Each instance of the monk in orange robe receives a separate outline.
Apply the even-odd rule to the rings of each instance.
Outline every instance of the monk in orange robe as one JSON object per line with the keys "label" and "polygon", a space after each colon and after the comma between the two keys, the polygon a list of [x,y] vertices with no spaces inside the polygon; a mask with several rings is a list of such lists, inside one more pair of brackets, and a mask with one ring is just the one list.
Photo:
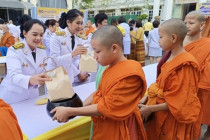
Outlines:
{"label": "monk in orange robe", "polygon": [[183,45],[183,41],[187,32],[187,29],[183,21],[179,19],[169,19],[159,26],[159,33],[160,37],[159,42],[162,49],[166,51],[170,51],[169,56],[165,63],[161,67],[161,71],[155,83],[149,87],[146,105],[142,104],[139,104],[142,117],[147,122],[148,117],[152,115],[151,119],[146,123],[146,129],[147,135],[149,140],[193,140],[193,124],[197,121],[201,107],[200,102],[197,96],[198,87],[199,71],[199,66],[195,58],[189,53],[184,50]]}
{"label": "monk in orange robe", "polygon": [[4,33],[2,37],[1,38],[0,43],[0,47],[9,47],[15,44],[15,40],[14,36],[13,36],[9,33],[9,29],[7,25],[1,25],[0,27],[1,31],[2,29]]}
{"label": "monk in orange robe", "polygon": [[184,44],[186,51],[190,52],[197,60],[200,66],[200,78],[198,88],[199,86],[198,95],[198,96],[201,102],[201,111],[199,119],[197,124],[195,127],[195,131],[198,132],[195,137],[199,139],[201,132],[201,122],[202,124],[206,124],[208,125],[208,129],[206,133],[205,134],[205,138],[209,138],[210,140],[210,108],[209,110],[210,104],[210,38],[206,38],[201,36],[201,32],[199,31],[202,31],[205,23],[205,18],[204,14],[198,11],[193,11],[189,13],[188,13],[186,17],[185,18],[185,22],[188,29],[188,32],[186,38],[185,36]]}
{"label": "monk in orange robe", "polygon": [[88,34],[95,31],[95,29],[96,28],[92,27],[92,23],[89,19],[87,22],[88,31],[87,29],[86,33],[86,36],[90,35]]}
{"label": "monk in orange robe", "polygon": [[69,116],[79,115],[80,116],[92,116],[94,124],[93,140],[146,140],[147,138],[144,128],[139,109],[138,108],[138,104],[140,100],[145,92],[146,88],[146,84],[145,80],[144,73],[139,63],[132,60],[128,60],[124,57],[122,45],[123,45],[123,38],[122,34],[117,27],[113,26],[103,26],[94,33],[91,42],[95,55],[96,60],[103,66],[108,66],[104,72],[100,83],[97,91],[88,97],[83,103],[84,107],[78,108],[70,108],[58,107],[51,111],[56,113],[53,118],[54,119],[58,120],[58,122],[63,122],[67,121]]}
{"label": "monk in orange robe", "polygon": [[205,25],[202,31],[202,37],[206,37],[210,38],[210,16],[206,15],[205,17],[206,21],[205,20]]}
{"label": "monk in orange robe", "polygon": [[2,100],[0,98],[0,139],[3,140],[22,140],[23,138],[22,132],[18,124],[17,118],[16,117],[11,107]]}

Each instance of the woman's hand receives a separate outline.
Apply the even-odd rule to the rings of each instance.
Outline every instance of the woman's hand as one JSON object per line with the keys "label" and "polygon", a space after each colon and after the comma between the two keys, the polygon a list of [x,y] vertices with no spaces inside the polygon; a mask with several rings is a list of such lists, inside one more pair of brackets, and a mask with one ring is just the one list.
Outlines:
{"label": "woman's hand", "polygon": [[57,107],[53,109],[50,113],[55,113],[55,115],[53,117],[53,121],[56,120],[60,123],[65,122],[67,122],[68,121],[70,116],[74,116],[72,115],[71,114],[71,107]]}
{"label": "woman's hand", "polygon": [[152,112],[149,106],[141,104],[139,105],[142,118],[144,121],[147,121],[149,116],[150,116]]}
{"label": "woman's hand", "polygon": [[85,54],[87,52],[87,48],[81,45],[77,45],[79,46],[72,52],[72,58],[76,56],[77,55]]}
{"label": "woman's hand", "polygon": [[89,74],[87,73],[80,73],[78,76],[81,81],[84,82],[86,81],[89,76]]}
{"label": "woman's hand", "polygon": [[52,81],[52,79],[48,77],[44,74],[37,74],[39,75],[35,75],[31,77],[29,81],[29,85],[44,85],[45,83],[45,81]]}

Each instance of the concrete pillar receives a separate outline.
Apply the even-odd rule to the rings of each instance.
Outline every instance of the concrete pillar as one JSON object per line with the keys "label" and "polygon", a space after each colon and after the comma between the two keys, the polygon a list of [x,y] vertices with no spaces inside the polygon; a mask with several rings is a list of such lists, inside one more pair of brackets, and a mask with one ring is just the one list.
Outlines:
{"label": "concrete pillar", "polygon": [[121,15],[121,9],[115,9],[115,16],[117,16]]}
{"label": "concrete pillar", "polygon": [[160,0],[154,0],[153,7],[153,20],[155,16],[159,16],[159,12],[160,4]]}
{"label": "concrete pillar", "polygon": [[67,0],[67,9],[72,9],[72,2],[74,1],[70,0]]}
{"label": "concrete pillar", "polygon": [[94,16],[98,14],[100,12],[97,10],[94,11]]}
{"label": "concrete pillar", "polygon": [[172,10],[174,9],[173,6],[173,0],[165,0],[164,5],[163,11],[162,12],[162,16],[164,16],[160,18],[163,20],[164,20],[164,21],[169,19],[172,18]]}
{"label": "concrete pillar", "polygon": [[199,0],[199,3],[206,3],[208,1],[206,0]]}

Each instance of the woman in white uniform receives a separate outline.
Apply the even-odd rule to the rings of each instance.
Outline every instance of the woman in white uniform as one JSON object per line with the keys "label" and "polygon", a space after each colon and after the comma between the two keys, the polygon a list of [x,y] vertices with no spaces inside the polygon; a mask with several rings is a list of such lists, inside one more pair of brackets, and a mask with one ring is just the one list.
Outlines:
{"label": "woman in white uniform", "polygon": [[44,26],[39,20],[33,19],[25,23],[22,32],[25,38],[25,40],[11,47],[9,47],[6,58],[7,70],[7,74],[5,78],[2,82],[0,86],[0,98],[4,100],[9,104],[29,99],[39,95],[39,91],[38,89],[39,85],[43,85],[46,81],[50,81],[51,79],[46,77],[43,73],[42,75],[43,70],[42,66],[43,58],[46,57],[46,52],[45,47],[41,46],[39,46],[42,41],[44,33]]}
{"label": "woman in white uniform", "polygon": [[58,22],[54,19],[48,19],[47,21],[46,19],[45,25],[47,28],[45,32],[43,40],[43,44],[46,48],[46,51],[48,57],[50,54],[50,39],[52,35],[56,30],[56,26],[57,28],[56,23]]}
{"label": "woman in white uniform", "polygon": [[[83,13],[76,9],[71,9],[66,13],[62,13],[61,17],[59,21],[59,26],[64,30],[56,32],[56,33],[52,35],[50,42],[50,55],[56,62],[58,66],[63,66],[67,72],[71,81],[73,84],[73,86],[76,85],[83,83],[88,80],[89,74],[87,73],[83,73],[79,71],[79,62],[80,54],[83,54],[87,52],[87,48],[85,48],[82,44],[84,43],[83,39],[77,36],[77,35],[82,28],[83,24]],[[54,65],[53,61],[49,61],[48,65],[48,69],[54,69],[55,67],[55,63]]]}

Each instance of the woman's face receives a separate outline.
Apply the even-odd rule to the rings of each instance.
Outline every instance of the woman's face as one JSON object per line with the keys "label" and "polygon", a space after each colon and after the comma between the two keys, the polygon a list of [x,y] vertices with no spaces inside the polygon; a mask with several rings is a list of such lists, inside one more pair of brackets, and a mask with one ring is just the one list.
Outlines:
{"label": "woman's face", "polygon": [[28,45],[31,49],[32,50],[34,50],[40,43],[41,45],[41,43],[43,39],[44,30],[43,26],[40,25],[36,23],[37,24],[33,24],[31,28],[28,32],[24,32],[24,36]]}
{"label": "woman's face", "polygon": [[82,29],[83,25],[83,17],[81,16],[79,16],[75,18],[73,22],[70,22],[68,19],[67,22],[68,29],[71,34],[75,34],[79,33]]}
{"label": "woman's face", "polygon": [[56,26],[57,28],[56,24],[53,26],[52,27],[50,24],[49,29],[53,34],[56,30]]}

